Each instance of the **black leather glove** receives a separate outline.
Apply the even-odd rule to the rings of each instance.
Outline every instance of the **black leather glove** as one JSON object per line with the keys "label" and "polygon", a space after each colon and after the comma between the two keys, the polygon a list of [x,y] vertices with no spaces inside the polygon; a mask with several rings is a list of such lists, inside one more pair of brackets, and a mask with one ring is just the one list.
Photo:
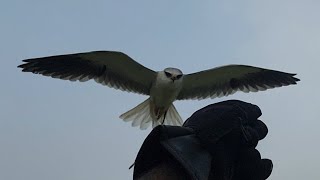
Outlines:
{"label": "black leather glove", "polygon": [[261,115],[261,111],[257,106],[244,102],[232,100],[213,104],[199,110],[186,120],[183,127],[165,126],[159,126],[153,129],[144,142],[135,160],[134,179],[142,176],[162,163],[177,164],[173,168],[177,170],[182,168],[187,178],[182,177],[179,179],[195,179],[200,180],[204,179],[227,180],[264,180],[271,174],[272,168],[272,161],[265,159],[261,160],[260,154],[255,148],[259,140],[263,139],[267,133],[267,128],[264,123],[256,119]]}
{"label": "black leather glove", "polygon": [[260,153],[255,148],[259,140],[263,139],[267,134],[268,130],[265,124],[257,118],[261,116],[261,112],[258,106],[240,101],[231,100],[210,105],[201,109],[194,113],[191,117],[187,119],[183,126],[186,127],[192,128],[202,145],[209,151],[212,156],[212,162],[211,166],[210,179],[230,179],[263,180],[268,178],[272,170],[272,164],[271,160],[265,159],[261,159]]}

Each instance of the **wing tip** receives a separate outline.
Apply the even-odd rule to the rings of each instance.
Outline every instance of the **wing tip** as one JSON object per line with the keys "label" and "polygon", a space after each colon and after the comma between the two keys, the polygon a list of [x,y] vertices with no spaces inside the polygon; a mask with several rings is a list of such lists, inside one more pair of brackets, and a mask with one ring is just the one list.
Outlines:
{"label": "wing tip", "polygon": [[23,70],[22,71],[25,69],[27,69],[32,65],[33,61],[32,60],[34,59],[26,59],[21,61],[24,62],[16,67],[18,68],[22,68]]}
{"label": "wing tip", "polygon": [[298,78],[293,76],[296,76],[298,74],[294,74],[292,77],[295,81],[295,82],[302,81]]}
{"label": "wing tip", "polygon": [[291,80],[290,84],[297,84],[297,82],[301,81],[299,78],[295,77],[297,74],[298,73],[288,73],[289,77],[290,75],[290,80]]}
{"label": "wing tip", "polygon": [[21,68],[22,70],[20,71],[25,72],[30,72],[28,71],[29,67],[29,63],[23,63],[25,64],[18,65],[17,68]]}
{"label": "wing tip", "polygon": [[18,65],[17,68],[23,68],[23,65],[25,64],[20,64],[22,65]]}

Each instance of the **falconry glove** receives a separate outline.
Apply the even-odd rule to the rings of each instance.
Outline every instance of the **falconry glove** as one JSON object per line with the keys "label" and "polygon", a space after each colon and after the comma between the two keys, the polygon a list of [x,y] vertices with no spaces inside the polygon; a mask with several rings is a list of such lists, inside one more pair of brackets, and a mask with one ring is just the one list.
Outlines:
{"label": "falconry glove", "polygon": [[197,111],[184,123],[183,127],[171,126],[159,126],[153,129],[144,142],[136,158],[135,163],[133,178],[138,179],[151,171],[151,170],[164,163],[173,165],[172,175],[175,170],[184,172],[184,177],[180,176],[180,179],[202,180],[206,179],[223,180],[263,180],[268,178],[272,170],[272,164],[271,160],[261,158],[259,151],[255,149],[258,142],[266,136],[268,131],[266,125],[261,121],[256,119],[261,115],[260,109],[255,105],[235,100],[231,100],[210,105]]}

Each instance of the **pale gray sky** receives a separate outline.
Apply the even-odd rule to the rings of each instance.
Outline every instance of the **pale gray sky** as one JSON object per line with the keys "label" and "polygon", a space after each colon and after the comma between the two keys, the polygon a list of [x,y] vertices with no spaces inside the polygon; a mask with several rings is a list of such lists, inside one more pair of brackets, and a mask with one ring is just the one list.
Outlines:
{"label": "pale gray sky", "polygon": [[317,72],[320,65],[320,1],[313,0],[225,1],[180,1],[164,0],[160,1],[78,0],[58,0],[54,1],[32,0],[11,0],[0,2],[0,55],[2,63],[0,73],[2,80],[0,91],[0,180],[73,180],[132,179],[132,171],[127,169],[132,163],[141,144],[150,130],[142,131],[121,120],[117,117],[148,97],[111,89],[91,81],[85,83],[64,81],[22,72],[15,67],[20,64],[22,59],[61,54],[100,50],[115,50],[124,52],[142,64],[154,70],[161,70],[169,66],[180,68],[185,74],[227,64],[246,64],[295,73],[302,81],[296,86],[285,87],[264,92],[246,94],[240,93],[224,98],[199,101],[181,101],[174,103],[184,120],[196,110],[208,104],[228,99],[239,99],[259,105],[263,113],[261,119],[269,126],[269,134],[258,147],[263,156],[273,160],[274,168],[270,180],[287,179],[295,180],[304,179],[319,179],[320,158],[319,131],[319,96],[316,91],[320,88]]}

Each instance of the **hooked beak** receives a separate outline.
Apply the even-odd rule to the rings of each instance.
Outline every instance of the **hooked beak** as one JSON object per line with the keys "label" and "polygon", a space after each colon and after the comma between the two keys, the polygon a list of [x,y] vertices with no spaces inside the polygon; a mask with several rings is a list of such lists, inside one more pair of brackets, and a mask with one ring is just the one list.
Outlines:
{"label": "hooked beak", "polygon": [[176,77],[172,77],[170,78],[172,81],[173,82],[178,78]]}

